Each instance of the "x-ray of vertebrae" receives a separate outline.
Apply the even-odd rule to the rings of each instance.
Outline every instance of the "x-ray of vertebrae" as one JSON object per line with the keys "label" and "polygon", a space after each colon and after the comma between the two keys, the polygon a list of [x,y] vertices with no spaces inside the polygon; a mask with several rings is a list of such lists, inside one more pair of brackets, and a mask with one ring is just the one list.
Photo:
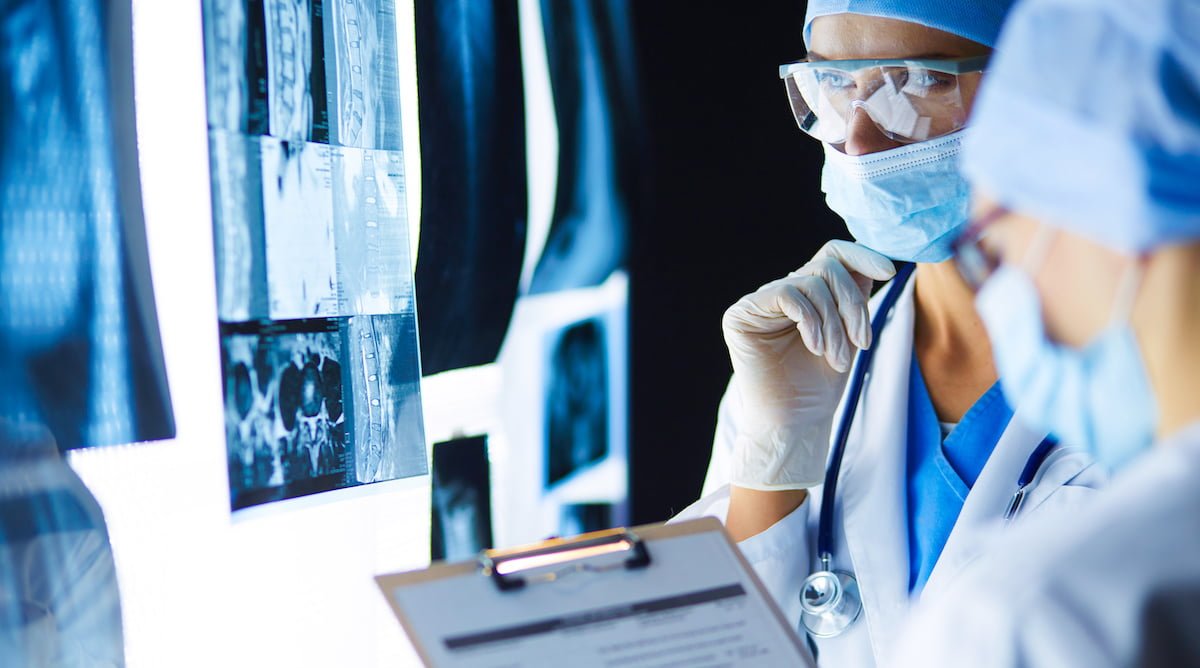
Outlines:
{"label": "x-ray of vertebrae", "polygon": [[234,510],[277,500],[427,472],[419,384],[420,375],[403,163],[394,0],[203,0],[205,51],[218,304],[221,327],[231,505]]}
{"label": "x-ray of vertebrae", "polygon": [[256,135],[266,134],[289,141],[307,141],[362,148],[399,150],[402,146],[394,0],[203,0],[209,127]]}
{"label": "x-ray of vertebrae", "polygon": [[398,148],[402,145],[395,31],[395,0],[340,0],[329,3],[326,23],[329,33],[326,44],[332,55],[327,61],[333,83],[329,88],[330,112],[334,120],[330,129],[331,143],[354,147],[387,149]]}
{"label": "x-ray of vertebrae", "polygon": [[217,261],[218,305],[221,320],[231,322],[259,319],[289,319],[399,313],[411,307],[413,292],[402,152],[359,149],[211,131],[210,148]]}
{"label": "x-ray of vertebrae", "polygon": [[401,477],[424,472],[423,432],[415,415],[421,410],[415,389],[419,375],[408,339],[413,335],[413,323],[409,316],[373,316],[222,325],[222,351],[231,506],[234,510],[261,503]]}

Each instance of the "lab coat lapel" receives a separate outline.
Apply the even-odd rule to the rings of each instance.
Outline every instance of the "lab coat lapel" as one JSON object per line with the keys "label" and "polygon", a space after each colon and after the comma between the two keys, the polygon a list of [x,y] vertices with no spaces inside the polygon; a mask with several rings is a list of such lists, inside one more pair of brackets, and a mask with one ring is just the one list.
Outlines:
{"label": "lab coat lapel", "polygon": [[1017,481],[1028,459],[1046,435],[1030,431],[1014,416],[1001,436],[967,496],[954,527],[920,596],[924,600],[932,600],[950,583],[954,581],[956,574],[978,555],[984,544],[980,535],[981,531],[1000,522],[1017,488]]}
{"label": "lab coat lapel", "polygon": [[892,645],[908,609],[908,578],[909,568],[905,485],[908,388],[913,351],[914,301],[914,279],[910,280],[877,344],[874,362],[848,442],[837,492],[845,535],[843,547],[850,555],[854,572],[859,582],[874,655],[881,658]]}

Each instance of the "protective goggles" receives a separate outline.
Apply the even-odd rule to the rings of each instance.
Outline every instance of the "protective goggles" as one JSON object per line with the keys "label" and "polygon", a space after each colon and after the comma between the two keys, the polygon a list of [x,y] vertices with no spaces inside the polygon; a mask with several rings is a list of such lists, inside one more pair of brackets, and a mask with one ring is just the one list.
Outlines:
{"label": "protective goggles", "polygon": [[965,282],[973,292],[978,293],[984,284],[998,268],[1001,263],[1001,245],[992,233],[994,223],[1010,214],[1008,209],[997,205],[969,222],[964,231],[953,242],[954,254],[957,267]]}
{"label": "protective goggles", "polygon": [[793,112],[800,129],[820,141],[836,145],[846,142],[850,122],[857,110],[862,109],[887,137],[903,143],[913,143],[943,136],[962,129],[966,122],[969,99],[964,99],[963,90],[974,91],[988,60],[987,56],[953,59],[915,59],[803,61],[780,66],[780,77],[784,80]]}

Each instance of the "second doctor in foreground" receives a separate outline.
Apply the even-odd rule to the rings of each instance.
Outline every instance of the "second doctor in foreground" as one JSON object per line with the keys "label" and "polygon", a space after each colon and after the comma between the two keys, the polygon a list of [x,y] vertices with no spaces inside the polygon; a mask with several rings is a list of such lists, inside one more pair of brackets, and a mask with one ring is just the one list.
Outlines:
{"label": "second doctor in foreground", "polygon": [[1110,666],[1172,667],[1200,665],[1200,266],[1200,1],[1186,0],[1026,0],[1015,13],[1001,43],[1021,46],[1000,56],[978,109],[977,128],[997,132],[1016,125],[1028,131],[1010,136],[983,133],[968,142],[964,166],[981,193],[978,222],[958,245],[963,262],[981,286],[977,304],[992,335],[1005,392],[1037,402],[1039,410],[1023,415],[1034,424],[1085,443],[1116,470],[1112,484],[1065,526],[1033,521],[995,538],[997,544],[961,578],[953,594],[924,609],[908,633],[900,666],[1099,668]]}
{"label": "second doctor in foreground", "polygon": [[[719,515],[798,631],[808,634],[821,665],[858,667],[887,662],[914,597],[933,598],[980,549],[975,530],[1014,513],[1017,519],[1083,503],[1105,479],[1083,452],[1062,445],[1015,420],[997,385],[990,349],[967,287],[950,258],[952,242],[968,218],[967,186],[958,171],[957,157],[972,99],[1009,2],[952,3],[909,0],[815,0],[809,4],[805,30],[809,59],[781,68],[799,127],[825,144],[826,162],[822,185],[828,201],[860,243],[831,242],[808,265],[740,300],[725,316],[725,330],[735,374],[721,412],[708,495],[683,514]],[[904,281],[911,264],[868,307],[866,297],[874,280],[886,280],[895,273],[890,259],[919,263],[912,279]],[[853,349],[873,346],[874,360],[850,372]],[[832,425],[840,414],[841,423],[827,470]],[[1024,499],[1018,512],[1010,513],[1014,498]]]}

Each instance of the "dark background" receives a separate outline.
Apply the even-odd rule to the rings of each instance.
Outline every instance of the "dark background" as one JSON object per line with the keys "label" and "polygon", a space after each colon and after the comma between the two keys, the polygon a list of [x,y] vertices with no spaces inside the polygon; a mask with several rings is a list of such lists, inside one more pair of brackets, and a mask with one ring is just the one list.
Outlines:
{"label": "dark background", "polygon": [[799,0],[760,0],[735,5],[713,0],[660,0],[631,3],[642,112],[646,120],[641,149],[642,196],[632,224],[630,265],[631,351],[631,517],[634,524],[665,520],[698,498],[710,455],[718,405],[731,371],[719,324],[724,310],[741,296],[803,264],[827,239],[846,236],[843,224],[825,206],[818,182],[822,158],[820,145],[796,129],[777,66],[801,58],[804,3]]}

